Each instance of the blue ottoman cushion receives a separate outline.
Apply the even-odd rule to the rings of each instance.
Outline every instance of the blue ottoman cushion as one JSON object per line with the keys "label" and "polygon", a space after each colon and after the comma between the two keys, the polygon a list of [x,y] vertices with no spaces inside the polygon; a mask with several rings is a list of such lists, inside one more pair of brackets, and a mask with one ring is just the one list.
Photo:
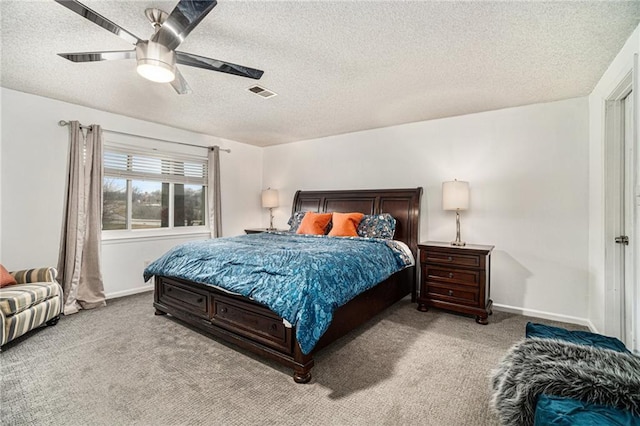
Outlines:
{"label": "blue ottoman cushion", "polygon": [[572,331],[557,327],[528,322],[526,326],[526,338],[546,338],[562,340],[577,344],[585,345],[622,352],[630,352],[623,343],[619,339],[585,331]]}
{"label": "blue ottoman cushion", "polygon": [[630,412],[607,406],[592,404],[573,399],[543,394],[539,396],[535,412],[534,426],[603,426],[607,425],[624,426],[640,426],[640,418],[632,415]]}

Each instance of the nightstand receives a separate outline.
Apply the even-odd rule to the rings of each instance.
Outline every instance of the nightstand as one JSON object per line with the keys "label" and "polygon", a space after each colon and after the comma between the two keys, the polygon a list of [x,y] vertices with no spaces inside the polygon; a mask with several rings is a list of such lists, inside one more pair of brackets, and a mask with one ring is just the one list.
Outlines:
{"label": "nightstand", "polygon": [[266,228],[249,228],[251,229],[246,229],[244,230],[246,234],[251,234],[267,232],[283,232],[288,230],[282,229],[276,229],[270,230]]}
{"label": "nightstand", "polygon": [[421,273],[420,288],[420,294],[417,299],[418,303],[418,310],[425,312],[430,307],[435,307],[472,315],[476,315],[476,322],[484,325],[488,324],[488,317],[492,312],[492,301],[490,297],[490,271],[491,253],[494,247],[489,245],[479,245],[453,246],[449,243],[428,241],[419,244]]}

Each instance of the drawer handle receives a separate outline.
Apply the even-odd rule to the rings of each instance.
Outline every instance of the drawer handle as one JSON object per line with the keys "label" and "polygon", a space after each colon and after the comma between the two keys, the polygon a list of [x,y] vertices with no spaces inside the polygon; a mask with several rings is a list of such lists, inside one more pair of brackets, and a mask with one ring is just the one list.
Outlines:
{"label": "drawer handle", "polygon": [[197,298],[197,303],[202,303],[204,299],[203,298],[199,298],[198,300]]}
{"label": "drawer handle", "polygon": [[448,294],[449,296],[453,296],[454,292],[453,290],[448,290]]}
{"label": "drawer handle", "polygon": [[448,256],[447,260],[451,262],[452,260],[453,262],[453,260],[452,256]]}
{"label": "drawer handle", "polygon": [[227,308],[226,307],[222,307],[221,309],[221,313],[225,313],[227,312]]}
{"label": "drawer handle", "polygon": [[270,327],[272,331],[276,331],[277,329],[277,325],[274,323],[272,323]]}
{"label": "drawer handle", "polygon": [[169,286],[167,289],[167,292],[171,292],[172,290],[171,286],[170,288]]}
{"label": "drawer handle", "polygon": [[452,273],[450,273],[448,274],[449,278],[453,278],[454,276],[454,274]]}

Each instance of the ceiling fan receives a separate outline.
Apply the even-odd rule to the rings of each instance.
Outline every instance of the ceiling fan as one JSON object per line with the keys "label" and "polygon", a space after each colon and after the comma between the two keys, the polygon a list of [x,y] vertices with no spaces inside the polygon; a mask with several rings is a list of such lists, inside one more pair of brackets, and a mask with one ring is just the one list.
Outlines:
{"label": "ceiling fan", "polygon": [[123,51],[108,51],[69,53],[59,53],[58,55],[74,62],[89,62],[120,59],[137,59],[137,72],[142,76],[152,81],[171,84],[178,94],[185,94],[193,92],[175,64],[179,64],[232,74],[259,80],[264,71],[239,65],[175,50],[201,21],[217,4],[216,0],[180,0],[170,15],[159,9],[145,9],[145,15],[152,24],[155,31],[149,40],[143,40],[75,0],[54,0],[58,3],[110,32],[135,45],[135,49]]}

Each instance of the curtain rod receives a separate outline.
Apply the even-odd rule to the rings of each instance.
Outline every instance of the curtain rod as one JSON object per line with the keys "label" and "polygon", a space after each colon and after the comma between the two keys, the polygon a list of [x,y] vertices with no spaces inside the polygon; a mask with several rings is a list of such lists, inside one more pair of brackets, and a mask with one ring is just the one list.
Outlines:
{"label": "curtain rod", "polygon": [[[200,148],[210,149],[214,148],[211,146],[209,147],[198,145],[181,142],[174,141],[152,137],[141,135],[124,132],[116,131],[107,129],[103,129],[103,131],[115,134],[138,137],[146,139],[159,141],[169,143]],[[63,127],[69,125],[69,122],[61,119],[58,123],[59,126]],[[223,151],[229,153],[231,152],[231,149],[227,149],[219,148],[219,151]],[[81,124],[80,127],[82,129],[91,129],[91,126],[86,126]]]}

